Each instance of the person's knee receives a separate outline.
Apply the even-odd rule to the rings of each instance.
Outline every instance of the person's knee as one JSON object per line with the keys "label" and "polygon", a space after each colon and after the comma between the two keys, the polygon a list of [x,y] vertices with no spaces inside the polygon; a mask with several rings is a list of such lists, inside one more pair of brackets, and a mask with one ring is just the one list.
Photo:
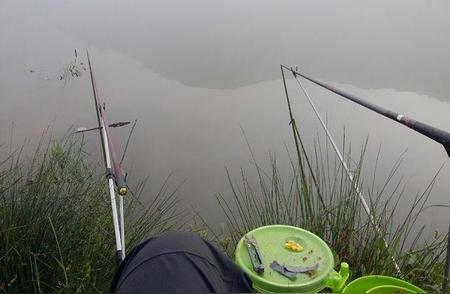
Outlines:
{"label": "person's knee", "polygon": [[154,291],[159,292],[177,292],[181,290],[191,292],[247,292],[251,290],[251,283],[242,271],[225,255],[217,248],[197,235],[185,232],[167,232],[151,238],[139,245],[127,256],[116,275],[111,288],[112,291],[137,292]]}
{"label": "person's knee", "polygon": [[178,244],[189,241],[200,242],[198,241],[203,242],[203,239],[201,238],[197,235],[191,233],[180,231],[171,231],[160,234],[156,238],[173,242],[174,244]]}

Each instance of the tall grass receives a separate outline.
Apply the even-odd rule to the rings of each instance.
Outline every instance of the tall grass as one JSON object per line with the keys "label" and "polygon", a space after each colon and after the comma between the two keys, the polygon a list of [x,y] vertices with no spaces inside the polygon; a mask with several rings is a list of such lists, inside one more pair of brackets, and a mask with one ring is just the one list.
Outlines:
{"label": "tall grass", "polygon": [[[374,168],[372,181],[366,186],[361,177],[367,143],[366,141],[352,170],[356,182],[363,187],[381,234],[374,228],[362,207],[353,185],[349,180],[339,161],[333,160],[327,144],[317,140],[311,156],[304,149],[300,150],[300,159],[289,157],[291,164],[289,177],[281,176],[281,170],[274,155],[270,156],[270,169],[265,170],[259,165],[250,147],[256,179],[247,177],[248,171],[241,170],[240,180],[234,179],[227,170],[232,197],[218,196],[218,200],[227,218],[225,237],[215,234],[216,238],[232,257],[235,246],[243,234],[257,227],[274,224],[287,224],[307,229],[324,239],[335,254],[336,262],[345,261],[350,264],[354,278],[370,274],[398,276],[394,268],[391,256],[396,258],[402,271],[400,277],[428,290],[439,291],[443,276],[443,265],[442,260],[445,249],[445,236],[437,235],[430,240],[423,242],[425,226],[418,229],[417,221],[423,211],[432,207],[426,205],[438,174],[431,179],[428,186],[419,195],[405,195],[405,184],[400,180],[396,182],[395,175],[401,163],[401,157],[394,163],[390,172],[385,177],[383,186],[377,187],[375,178],[377,174],[377,163]],[[408,199],[409,207],[406,214],[398,215],[399,205],[404,205],[404,198]],[[387,240],[389,245],[386,249],[383,238]],[[351,158],[349,148],[347,148],[347,158]],[[379,161],[379,152],[375,162]],[[344,139],[343,147],[347,146]]]}
{"label": "tall grass", "polygon": [[[110,206],[104,176],[94,164],[90,163],[84,148],[84,140],[79,137],[67,136],[61,140],[50,138],[45,143],[44,135],[32,158],[27,160],[21,156],[22,148],[0,161],[0,292],[103,292],[107,290],[115,268],[115,248]],[[177,201],[173,191],[169,191],[166,183],[149,204],[141,204],[138,199],[143,190],[144,183],[137,186],[134,197],[127,199],[127,248],[131,248],[151,234],[178,227],[177,220],[178,212],[173,208]]]}

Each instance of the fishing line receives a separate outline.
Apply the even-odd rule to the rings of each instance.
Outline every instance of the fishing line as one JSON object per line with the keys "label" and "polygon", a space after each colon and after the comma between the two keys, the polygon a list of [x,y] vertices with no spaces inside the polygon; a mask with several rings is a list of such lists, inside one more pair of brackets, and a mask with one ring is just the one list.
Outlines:
{"label": "fishing line", "polygon": [[[300,151],[299,144],[300,144],[303,153],[306,155],[306,151],[304,145],[297,127],[295,119],[293,115],[287,87],[284,72],[282,64],[280,67],[285,93],[290,119],[289,125],[291,125],[297,154],[299,167],[301,174],[301,183],[302,191],[307,197],[309,194],[308,187],[305,183],[306,176],[303,167],[302,159]],[[307,156],[305,156],[305,160],[310,171],[311,177],[316,188],[318,198],[324,210],[326,211],[326,206],[323,199],[319,186],[314,175],[313,169]],[[326,222],[330,223],[329,215],[327,212],[326,217]],[[308,197],[307,205],[310,202]],[[309,205],[305,206],[310,209]]]}
{"label": "fishing line", "polygon": [[374,217],[361,191],[359,185],[355,181],[353,175],[349,169],[347,164],[344,159],[344,158],[327,127],[306,89],[305,89],[295,73],[291,71],[294,77],[307,99],[309,103],[320,122],[330,142],[342,165],[360,200],[365,211],[368,216],[371,223],[379,235],[382,239],[387,250],[390,254],[396,271],[398,275],[402,275],[400,268],[394,256],[390,252],[389,245],[384,237],[380,228],[376,222]]}
{"label": "fishing line", "polygon": [[121,158],[120,163],[122,166],[122,163],[126,155],[126,154],[128,147],[130,141],[136,125],[138,120],[136,118],[132,127],[126,142],[126,145],[125,145],[123,153]]}

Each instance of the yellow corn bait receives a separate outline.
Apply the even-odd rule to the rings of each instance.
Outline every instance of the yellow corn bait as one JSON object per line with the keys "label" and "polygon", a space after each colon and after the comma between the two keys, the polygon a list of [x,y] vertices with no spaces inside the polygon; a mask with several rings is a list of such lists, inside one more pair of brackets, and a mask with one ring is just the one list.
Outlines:
{"label": "yellow corn bait", "polygon": [[304,249],[300,244],[294,241],[290,240],[286,242],[284,246],[285,248],[294,252],[302,252]]}

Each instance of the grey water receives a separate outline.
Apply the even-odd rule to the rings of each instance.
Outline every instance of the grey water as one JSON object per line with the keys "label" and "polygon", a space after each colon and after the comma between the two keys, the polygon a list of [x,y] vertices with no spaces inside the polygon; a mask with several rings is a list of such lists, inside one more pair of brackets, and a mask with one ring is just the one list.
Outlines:
{"label": "grey water", "polygon": [[[450,131],[450,74],[450,4],[446,1],[238,1],[43,1],[2,0],[0,6],[0,144],[8,143],[12,124],[14,128],[14,144],[21,145],[26,138],[34,145],[49,124],[60,136],[71,126],[95,126],[95,121],[90,82],[86,71],[81,77],[63,81],[58,78],[66,65],[74,59],[74,49],[84,62],[86,49],[90,50],[99,87],[111,121],[139,119],[128,152],[124,167],[134,179],[149,176],[148,195],[157,190],[166,176],[172,174],[172,186],[186,180],[179,193],[183,208],[197,211],[215,225],[226,221],[215,199],[218,193],[230,198],[231,192],[226,176],[226,167],[237,180],[241,169],[251,170],[252,162],[241,128],[246,134],[258,160],[267,163],[270,153],[276,153],[283,168],[289,169],[285,148],[293,148],[279,65],[295,66],[314,77],[324,80],[377,104],[446,130]],[[380,185],[397,158],[407,149],[396,179],[402,178],[406,186],[404,208],[418,192],[423,191],[439,168],[444,165],[428,203],[449,205],[450,177],[447,154],[441,146],[404,127],[341,99],[310,84],[305,84],[318,105],[336,139],[341,143],[344,132],[356,156],[365,138],[369,136],[365,166],[369,178],[374,167],[378,149],[382,146],[378,169]],[[294,112],[308,148],[312,150],[312,142],[321,131],[319,124],[295,83],[289,78],[288,85],[294,104]],[[428,209],[421,221],[432,229],[445,230],[450,220],[448,208]],[[122,151],[129,130],[125,128],[114,130],[113,139]],[[86,134],[91,154],[98,152],[98,134]]]}

